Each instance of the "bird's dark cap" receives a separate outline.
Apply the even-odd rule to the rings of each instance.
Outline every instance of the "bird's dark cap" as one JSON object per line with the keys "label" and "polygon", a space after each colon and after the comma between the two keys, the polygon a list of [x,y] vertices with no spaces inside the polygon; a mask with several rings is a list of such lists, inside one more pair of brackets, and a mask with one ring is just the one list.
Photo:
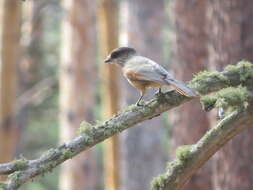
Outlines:
{"label": "bird's dark cap", "polygon": [[114,49],[110,54],[104,61],[105,62],[110,62],[114,59],[116,59],[120,57],[125,56],[136,54],[136,50],[134,48],[128,47],[119,47],[121,48]]}

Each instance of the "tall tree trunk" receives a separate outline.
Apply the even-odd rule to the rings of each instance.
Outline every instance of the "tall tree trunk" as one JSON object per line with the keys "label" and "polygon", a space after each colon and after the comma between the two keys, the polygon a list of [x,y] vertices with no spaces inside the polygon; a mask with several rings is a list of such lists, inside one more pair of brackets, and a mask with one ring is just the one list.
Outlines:
{"label": "tall tree trunk", "polygon": [[[174,31],[175,37],[173,40],[173,69],[175,78],[179,80],[186,81],[190,80],[193,76],[195,74],[202,70],[204,70],[207,65],[208,56],[207,53],[207,47],[206,24],[207,18],[206,20],[207,1],[205,0],[200,1],[196,0],[189,1],[187,0],[177,0],[172,6],[174,15]],[[199,100],[194,100],[175,109],[169,117],[172,118],[172,149],[174,154],[177,147],[181,145],[192,144],[196,142],[206,131],[209,127],[209,124],[207,116],[201,107]],[[211,168],[209,162],[199,173],[195,174],[184,188],[186,190],[193,190],[200,189],[211,190]]]}
{"label": "tall tree trunk", "polygon": [[19,129],[16,122],[16,113],[15,109],[16,103],[16,71],[17,67],[16,65],[19,58],[19,46],[21,13],[20,2],[15,0],[4,0],[3,5],[3,11],[1,14],[2,17],[1,40],[2,45],[1,46],[0,77],[0,163],[9,161],[13,159],[15,153],[19,138]]}
{"label": "tall tree trunk", "polygon": [[[69,140],[76,136],[80,123],[84,120],[89,122],[93,119],[92,112],[94,105],[94,100],[95,64],[95,4],[90,2],[89,0],[64,0],[63,3],[64,11],[64,15],[62,29],[62,47],[61,56],[62,60],[60,68],[60,127],[61,125],[60,137],[61,143]],[[59,186],[61,190],[78,190],[83,189],[85,190],[96,189],[97,180],[95,172],[96,170],[96,160],[92,151],[86,151],[63,165],[60,177],[60,182]]]}
{"label": "tall tree trunk", "polygon": [[38,82],[41,78],[40,68],[39,65],[42,61],[43,52],[42,52],[43,30],[44,32],[43,20],[43,16],[42,12],[45,5],[46,4],[44,0],[40,1],[32,0],[27,2],[26,1],[26,6],[24,8],[24,13],[25,21],[27,21],[23,24],[25,25],[25,30],[23,30],[23,35],[26,40],[24,40],[23,44],[22,44],[25,49],[24,50],[24,55],[23,60],[19,67],[20,73],[21,71],[21,76],[20,78],[24,84],[24,88],[28,88],[32,86]]}
{"label": "tall tree trunk", "polygon": [[[44,1],[31,0],[26,2],[23,8],[23,18],[24,22],[21,24],[24,26],[22,32],[22,38],[27,40],[21,40],[22,52],[24,52],[21,57],[20,61],[17,68],[18,72],[17,76],[18,80],[18,87],[17,91],[18,97],[17,118],[17,122],[19,125],[21,133],[21,136],[23,136],[24,131],[27,124],[29,104],[25,103],[19,98],[25,93],[35,84],[41,79],[40,72],[39,74],[40,67],[39,67],[42,60],[42,49],[43,25],[43,21],[41,11],[43,7]],[[17,154],[21,153],[24,143],[22,143],[23,138],[21,137],[21,142],[17,148]],[[30,97],[26,97],[26,99],[30,99]]]}
{"label": "tall tree trunk", "polygon": [[[118,46],[118,4],[117,0],[101,0],[98,11],[99,27],[101,56],[104,58],[114,49]],[[119,75],[118,77],[119,69],[115,65],[108,64],[101,66],[102,90],[102,102],[104,117],[107,119],[118,112],[119,108],[119,92],[118,87]],[[118,136],[114,136],[107,140],[105,146],[104,169],[105,167],[105,190],[119,190],[119,143]]]}
{"label": "tall tree trunk", "polygon": [[[122,138],[122,189],[125,190],[131,189],[132,190],[149,189],[149,184],[153,177],[162,172],[165,165],[166,159],[165,153],[163,150],[162,141],[165,137],[163,134],[165,133],[161,117],[158,117],[140,124],[136,127],[128,130],[123,133]],[[130,47],[134,47],[140,54],[148,57],[161,64],[164,64],[163,53],[163,40],[162,36],[163,32],[164,20],[165,13],[163,0],[128,0],[128,21],[127,26],[128,42]],[[125,97],[128,105],[133,104],[137,101],[139,94],[138,90],[127,84],[125,84]],[[149,99],[154,95],[155,89],[153,91],[146,95],[144,99]]]}
{"label": "tall tree trunk", "polygon": [[[1,35],[0,40],[0,52],[2,52],[2,48],[1,50],[2,44],[2,37],[3,23],[3,17],[4,13],[3,15],[4,9],[4,1],[2,1],[4,0],[0,1],[0,37]],[[1,69],[0,72],[1,74]],[[1,65],[1,61],[0,63]]]}
{"label": "tall tree trunk", "polygon": [[[220,70],[227,64],[234,64],[243,59],[253,62],[253,27],[252,23],[253,13],[253,1],[249,0],[225,0],[215,1],[209,0],[209,32],[210,36],[209,45],[209,51],[210,57],[209,61],[211,69]],[[253,158],[253,152],[251,151],[253,147],[252,140],[253,128],[248,128],[230,142],[220,151],[214,156],[214,188],[217,190],[236,190],[240,189],[244,190],[248,190],[252,189],[253,173],[253,168],[251,167]],[[217,121],[213,115],[212,122],[214,123]]]}

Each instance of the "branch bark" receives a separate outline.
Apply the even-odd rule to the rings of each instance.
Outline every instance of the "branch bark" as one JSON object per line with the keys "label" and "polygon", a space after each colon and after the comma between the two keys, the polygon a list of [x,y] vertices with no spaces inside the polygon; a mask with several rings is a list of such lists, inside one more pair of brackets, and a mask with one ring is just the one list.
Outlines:
{"label": "branch bark", "polygon": [[176,106],[185,101],[189,101],[190,99],[180,95],[174,91],[170,91],[163,96],[162,101],[158,99],[152,100],[143,107],[132,106],[131,109],[125,111],[100,125],[93,127],[89,127],[87,126],[83,135],[77,137],[72,140],[65,143],[57,148],[50,150],[39,158],[35,160],[23,160],[23,162],[20,160],[5,164],[0,164],[0,174],[13,174],[9,176],[9,180],[5,186],[6,189],[16,189],[24,183],[37,175],[41,175],[49,171],[66,160],[71,158],[79,153],[116,134],[144,120],[149,119],[159,115],[163,112]]}
{"label": "branch bark", "polygon": [[214,127],[209,131],[195,144],[191,146],[185,148],[178,153],[177,159],[169,163],[169,167],[166,173],[154,179],[152,183],[152,190],[177,190],[181,189],[188,180],[205,162],[231,139],[236,135],[240,133],[244,128],[251,126],[253,122],[252,113],[252,107],[246,110],[238,110],[233,112],[222,120]]}
{"label": "branch bark", "polygon": [[[49,150],[36,160],[27,160],[23,159],[4,164],[0,164],[0,174],[10,174],[7,183],[0,185],[3,189],[14,190],[33,178],[39,175],[42,175],[50,171],[58,165],[104,140],[134,125],[143,121],[157,116],[164,112],[192,99],[191,98],[185,97],[174,91],[170,91],[160,96],[159,96],[148,102],[143,106],[130,106],[125,110],[101,124],[94,126],[87,125],[82,127],[82,135],[75,138],[54,149]],[[203,72],[196,76],[191,82],[191,86],[198,90],[203,94],[221,89],[221,88],[229,86],[235,86],[241,84],[252,84],[253,76],[253,68],[252,64],[244,62],[229,68],[222,73],[214,72]],[[240,130],[235,126],[240,123],[245,123],[252,122],[252,119],[249,119],[251,113],[247,110],[242,112],[234,112],[230,117],[223,120],[217,127],[222,129],[219,132],[229,127],[230,124],[238,134]],[[191,155],[200,154],[202,159],[197,160],[204,164],[203,154],[207,153],[198,147],[199,146],[209,147],[212,142],[208,142],[217,139],[210,135],[205,135],[203,138],[207,141],[201,141],[195,146],[191,147]],[[229,132],[224,131],[225,137],[221,144],[217,143],[213,145],[216,149],[211,149],[214,151],[218,149],[217,145],[221,146],[234,136]],[[183,168],[176,169],[182,177],[186,182],[190,175],[184,176],[180,172]],[[194,155],[190,160],[193,160],[192,163],[196,163]],[[195,171],[201,166],[199,165],[193,167]],[[192,174],[188,164],[186,168]],[[231,120],[236,123],[227,122]],[[208,145],[201,145],[205,142]],[[167,189],[162,187],[159,189]]]}

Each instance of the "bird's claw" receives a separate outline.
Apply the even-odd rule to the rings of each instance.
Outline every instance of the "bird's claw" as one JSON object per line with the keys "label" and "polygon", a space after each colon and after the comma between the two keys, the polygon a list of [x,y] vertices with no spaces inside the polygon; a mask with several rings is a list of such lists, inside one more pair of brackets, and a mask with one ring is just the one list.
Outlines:
{"label": "bird's claw", "polygon": [[155,96],[159,97],[159,96],[163,95],[162,90],[161,92],[161,88],[159,88],[159,89],[155,94]]}
{"label": "bird's claw", "polygon": [[139,103],[141,102],[138,102],[134,105],[143,107],[145,105],[141,104]]}

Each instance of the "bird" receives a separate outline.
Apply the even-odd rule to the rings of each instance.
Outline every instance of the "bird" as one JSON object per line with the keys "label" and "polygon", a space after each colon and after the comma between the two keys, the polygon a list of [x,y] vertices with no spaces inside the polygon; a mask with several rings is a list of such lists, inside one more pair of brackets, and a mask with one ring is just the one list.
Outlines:
{"label": "bird", "polygon": [[170,85],[176,89],[179,93],[188,97],[198,97],[199,93],[193,89],[190,88],[184,83],[175,79],[169,72],[160,65],[154,61],[146,57],[139,55],[135,49],[131,47],[120,47],[113,50],[107,57],[104,61],[106,63],[112,63],[117,65],[122,68],[123,74],[131,85],[139,90],[140,96],[136,103],[137,106],[141,106],[140,102],[142,99],[145,93],[148,88],[158,88],[158,94],[161,94],[161,87],[165,85]]}

